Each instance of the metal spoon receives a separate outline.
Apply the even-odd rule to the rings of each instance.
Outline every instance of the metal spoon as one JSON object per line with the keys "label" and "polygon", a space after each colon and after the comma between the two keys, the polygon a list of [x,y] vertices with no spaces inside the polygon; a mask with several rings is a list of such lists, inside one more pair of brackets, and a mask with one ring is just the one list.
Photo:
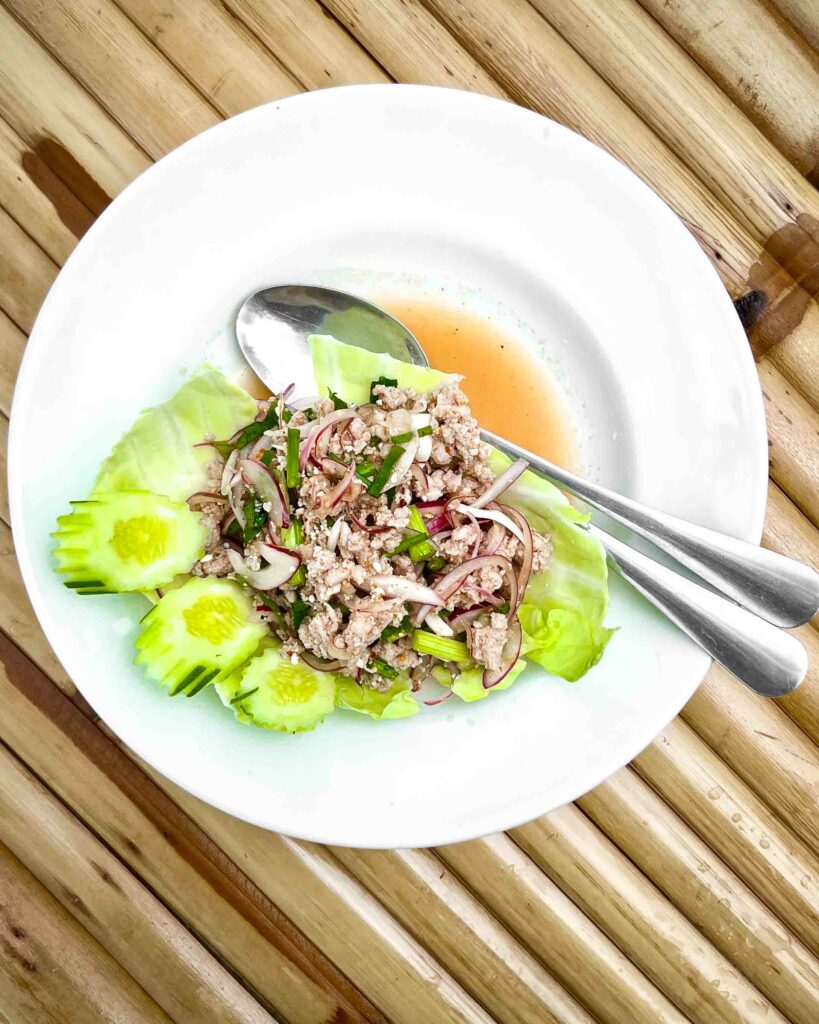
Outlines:
{"label": "metal spoon", "polygon": [[[805,652],[796,639],[758,620],[757,615],[779,626],[796,626],[808,620],[819,610],[819,574],[794,560],[658,511],[581,478],[485,430],[484,439],[512,457],[524,457],[533,469],[647,539],[755,614],[745,612],[595,528],[617,569],[708,652],[758,692],[771,696],[788,692],[801,682],[807,667]],[[240,306],[236,327],[239,345],[254,372],[275,392],[296,377],[297,384],[312,391],[312,370],[307,339],[314,333],[327,333],[344,342],[425,366],[430,365],[418,341],[399,321],[375,305],[350,294],[317,286],[283,285],[256,291]]]}

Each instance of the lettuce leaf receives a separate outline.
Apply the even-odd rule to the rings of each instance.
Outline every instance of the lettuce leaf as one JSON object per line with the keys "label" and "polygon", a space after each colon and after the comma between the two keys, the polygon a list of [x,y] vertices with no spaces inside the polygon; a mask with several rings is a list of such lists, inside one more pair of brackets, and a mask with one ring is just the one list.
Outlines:
{"label": "lettuce leaf", "polygon": [[339,707],[366,715],[376,720],[398,719],[415,715],[420,710],[420,706],[411,694],[411,685],[407,678],[399,678],[388,691],[380,692],[361,686],[349,677],[338,675],[336,679],[336,703]]}
{"label": "lettuce leaf", "polygon": [[309,339],[316,382],[320,394],[326,395],[329,388],[351,405],[369,403],[371,383],[381,377],[397,380],[400,387],[412,388],[418,393],[426,393],[445,383],[461,380],[460,376],[400,361],[388,355],[345,344],[330,335],[312,335]]}
{"label": "lettuce leaf", "polygon": [[[534,529],[551,536],[552,550],[550,562],[546,570],[531,577],[519,615],[524,635],[522,653],[527,659],[535,661],[548,671],[569,681],[576,681],[599,661],[614,630],[603,627],[608,601],[606,556],[600,544],[577,525],[589,519],[575,508],[557,487],[528,470],[505,493],[502,500],[522,512]],[[493,450],[489,462],[496,476],[503,472],[512,461],[503,454]]]}
{"label": "lettuce leaf", "polygon": [[131,428],[123,435],[101,467],[92,494],[125,490],[147,490],[174,500],[183,500],[196,491],[205,489],[207,481],[206,467],[213,457],[212,449],[192,447],[207,436],[225,439],[256,417],[257,409],[255,400],[216,369],[207,365],[202,367],[166,402],[142,412]]}
{"label": "lettuce leaf", "polygon": [[[454,694],[465,702],[472,702],[482,699],[496,692],[504,690],[510,687],[527,665],[521,657],[510,670],[504,680],[489,689],[483,688],[483,668],[475,665],[472,661],[461,663],[461,673],[451,687]],[[432,674],[443,685],[449,687],[450,683],[449,671],[445,668],[439,667],[432,670]]]}

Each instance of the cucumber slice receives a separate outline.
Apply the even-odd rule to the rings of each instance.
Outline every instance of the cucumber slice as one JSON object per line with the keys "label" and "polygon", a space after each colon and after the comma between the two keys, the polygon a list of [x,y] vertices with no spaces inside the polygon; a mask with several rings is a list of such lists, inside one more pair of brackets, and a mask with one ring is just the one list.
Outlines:
{"label": "cucumber slice", "polygon": [[217,682],[216,688],[223,702],[232,708],[240,721],[275,731],[290,733],[311,730],[335,709],[335,676],[331,673],[317,672],[302,663],[293,664],[289,659],[283,658],[275,647],[269,646],[255,657],[243,668],[228,679]]}
{"label": "cucumber slice", "polygon": [[128,491],[114,494],[101,494],[90,500],[70,503],[75,511],[57,518],[59,529],[53,534],[58,543],[55,553],[59,573],[64,576],[65,585],[81,594],[109,593],[142,591],[166,585],[179,573],[187,572],[203,552],[208,530],[200,522],[200,517],[183,502],[174,502],[162,496],[143,491]]}
{"label": "cucumber slice", "polygon": [[252,601],[243,587],[233,580],[193,577],[179,588],[168,591],[142,620],[143,629],[135,644],[138,652],[134,662],[143,666],[148,676],[168,688],[172,697],[185,690],[190,698],[209,683],[221,680],[236,672],[254,652],[268,631],[264,624],[254,619]]}

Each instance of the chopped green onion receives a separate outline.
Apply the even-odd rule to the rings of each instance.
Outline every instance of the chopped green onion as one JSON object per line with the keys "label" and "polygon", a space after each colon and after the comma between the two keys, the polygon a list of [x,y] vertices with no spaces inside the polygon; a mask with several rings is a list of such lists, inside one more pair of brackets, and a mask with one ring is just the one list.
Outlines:
{"label": "chopped green onion", "polygon": [[312,610],[311,605],[297,598],[291,606],[294,629],[297,631],[306,617]]}
{"label": "chopped green onion", "polygon": [[466,643],[446,637],[442,637],[430,632],[416,629],[412,634],[411,647],[419,653],[430,655],[444,661],[454,661],[459,662],[469,659],[470,655]]}
{"label": "chopped green onion", "polygon": [[229,701],[231,705],[235,704],[257,692],[260,688],[258,686],[243,692],[237,695]]}
{"label": "chopped green onion", "polygon": [[399,446],[393,446],[387,455],[384,459],[368,489],[369,494],[375,496],[381,495],[388,483],[394,468],[404,453],[404,449]]}
{"label": "chopped green onion", "polygon": [[414,436],[413,431],[408,432],[392,436],[391,437],[391,441],[395,444],[405,444],[412,440]]}
{"label": "chopped green onion", "polygon": [[[294,550],[298,545],[302,543],[304,538],[301,520],[293,519],[290,526],[281,531],[281,537],[282,545],[290,550]],[[301,586],[306,580],[306,569],[302,563],[290,579],[287,581],[290,586]]]}
{"label": "chopped green onion", "polygon": [[270,611],[275,615],[278,625],[283,628],[285,627],[285,621],[280,607],[270,598],[263,593],[258,591],[254,591],[254,599],[259,601]]}
{"label": "chopped green onion", "polygon": [[436,549],[434,545],[429,539],[428,529],[419,509],[414,505],[410,507],[410,513],[409,522],[410,528],[420,533],[426,538],[424,542],[412,546],[410,553],[411,560],[414,562],[421,562],[431,558],[436,554]]}
{"label": "chopped green onion", "polygon": [[370,662],[370,666],[381,676],[388,679],[396,679],[399,673],[395,668],[381,658],[373,657]]}
{"label": "chopped green onion", "polygon": [[417,435],[419,438],[432,435],[433,431],[431,426],[428,425],[421,428],[417,431]]}
{"label": "chopped green onion", "polygon": [[268,517],[261,502],[254,496],[250,496],[245,501],[243,505],[243,510],[246,521],[246,525],[242,534],[242,538],[246,544],[253,540],[261,531],[268,521]]}
{"label": "chopped green onion", "polygon": [[388,387],[397,387],[398,383],[397,379],[393,379],[382,376],[375,380],[371,383],[370,392],[370,402],[375,404],[376,398],[374,394],[374,388],[379,385],[382,385]]}
{"label": "chopped green onion", "polygon": [[436,556],[427,561],[427,568],[433,572],[436,572],[443,568],[447,564],[445,559],[440,556]]}
{"label": "chopped green onion", "polygon": [[423,534],[414,532],[411,536],[405,538],[394,548],[384,553],[388,558],[411,550],[414,546],[427,543],[427,537]]}
{"label": "chopped green onion", "polygon": [[382,630],[380,638],[383,642],[392,642],[412,632],[413,628],[412,620],[409,615],[405,615],[401,621],[396,625],[386,627]]}
{"label": "chopped green onion", "polygon": [[328,389],[330,399],[332,400],[335,410],[339,410],[349,408],[349,405],[334,392],[330,389]]}
{"label": "chopped green onion", "polygon": [[293,414],[291,410],[284,408],[282,414],[282,419],[284,423],[288,423],[293,418]]}
{"label": "chopped green onion", "polygon": [[279,422],[278,415],[275,403],[271,403],[270,407],[262,420],[252,422],[245,427],[234,441],[229,442],[232,448],[239,449],[256,440],[267,430],[278,426]]}
{"label": "chopped green onion", "polygon": [[288,427],[287,436],[286,483],[288,488],[294,488],[298,487],[300,477],[299,468],[299,455],[300,433],[297,429]]}

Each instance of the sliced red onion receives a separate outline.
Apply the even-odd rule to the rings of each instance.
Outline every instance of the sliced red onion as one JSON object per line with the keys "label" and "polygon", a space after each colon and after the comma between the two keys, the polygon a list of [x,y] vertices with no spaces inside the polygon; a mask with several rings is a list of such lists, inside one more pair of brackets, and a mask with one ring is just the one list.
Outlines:
{"label": "sliced red onion", "polygon": [[462,503],[458,503],[453,506],[456,510],[465,514],[474,519],[482,519],[491,520],[499,524],[504,527],[511,533],[522,543],[524,543],[524,536],[522,531],[519,527],[505,512],[493,509],[471,507]]}
{"label": "sliced red onion", "polygon": [[[491,612],[493,605],[490,603],[482,603],[464,609],[460,609],[447,620],[454,634],[462,632],[467,626],[481,615],[487,612]],[[429,615],[426,620],[429,624]]]}
{"label": "sliced red onion", "polygon": [[436,583],[434,589],[437,594],[445,600],[449,598],[460,586],[467,577],[478,570],[491,566],[495,566],[504,570],[509,578],[514,576],[511,562],[503,556],[497,555],[483,555],[469,560],[456,567],[443,576],[441,580]]}
{"label": "sliced red onion", "polygon": [[494,607],[496,607],[503,604],[503,598],[490,592],[484,588],[477,586],[472,586],[471,589],[472,589],[487,602]]}
{"label": "sliced red onion", "polygon": [[502,506],[504,512],[516,521],[523,535],[523,550],[521,566],[518,572],[517,580],[518,588],[515,604],[510,601],[510,606],[516,613],[525,596],[532,570],[534,550],[534,545],[531,527],[525,517],[516,509],[510,506]]}
{"label": "sliced red onion", "polygon": [[460,502],[456,502],[452,506],[453,509],[466,516],[470,523],[476,529],[476,537],[473,546],[471,556],[473,558],[477,557],[483,538],[482,531],[477,519],[471,508]]}
{"label": "sliced red onion", "polygon": [[343,524],[343,520],[340,515],[329,531],[327,538],[327,546],[328,550],[333,551],[336,549]]}
{"label": "sliced red onion", "polygon": [[290,402],[290,407],[296,411],[300,411],[312,407],[317,402],[321,400],[321,396],[316,395],[301,397]]}
{"label": "sliced red onion", "polygon": [[436,514],[445,510],[446,506],[446,502],[442,499],[430,500],[419,501],[415,503],[417,508],[423,513]]}
{"label": "sliced red onion", "polygon": [[221,531],[223,536],[236,518],[234,513],[232,509],[230,509],[223,520],[221,526]]}
{"label": "sliced red onion", "polygon": [[261,463],[249,460],[241,460],[239,464],[242,478],[256,493],[265,506],[270,505],[269,514],[270,518],[277,527],[289,527],[290,519],[288,505],[281,484],[273,472]]}
{"label": "sliced red onion", "polygon": [[480,497],[470,503],[474,510],[485,506],[500,495],[509,487],[528,469],[529,465],[525,459],[518,459],[507,468]]}
{"label": "sliced red onion", "polygon": [[189,506],[193,511],[201,511],[207,504],[223,503],[227,500],[224,495],[214,492],[200,491],[191,495],[186,499]]}
{"label": "sliced red onion", "polygon": [[244,530],[247,524],[242,505],[242,498],[245,488],[240,478],[238,483],[230,487],[229,494],[229,498],[231,509],[240,528]]}
{"label": "sliced red onion", "polygon": [[379,534],[390,531],[391,527],[387,525],[369,525],[353,513],[352,510],[348,510],[348,516],[355,527],[361,531],[373,534]]}
{"label": "sliced red onion", "polygon": [[[418,462],[414,462],[410,468],[413,476],[422,492],[427,492],[429,485],[428,477]],[[419,440],[419,451],[421,441],[425,440],[426,438]]]}
{"label": "sliced red onion", "polygon": [[423,701],[424,705],[431,707],[438,705],[446,701],[453,696],[453,690],[449,689],[443,696],[433,699]]}
{"label": "sliced red onion", "polygon": [[233,450],[224,465],[220,484],[220,492],[224,495],[228,495],[231,488],[231,482],[239,456],[238,450]]}
{"label": "sliced red onion", "polygon": [[343,662],[339,660],[330,660],[322,659],[311,652],[305,650],[300,653],[300,657],[308,666],[316,671],[323,672],[335,672],[343,667]]}
{"label": "sliced red onion", "polygon": [[380,588],[389,597],[394,597],[406,601],[437,607],[442,607],[445,601],[431,588],[415,580],[395,575],[377,575],[370,578],[369,584],[371,588]]}
{"label": "sliced red onion", "polygon": [[449,514],[445,511],[431,518],[427,523],[427,529],[430,535],[434,535],[444,530],[451,529],[452,525]]}
{"label": "sliced red onion", "polygon": [[320,436],[330,428],[338,423],[355,417],[358,412],[354,409],[341,409],[329,414],[312,425],[301,445],[299,465],[302,472],[303,472],[309,458]]}
{"label": "sliced red onion", "polygon": [[410,470],[415,458],[419,444],[417,436],[408,442],[403,453],[396,463],[394,468],[386,485],[385,490],[396,486],[401,483]]}
{"label": "sliced red onion", "polygon": [[455,635],[455,632],[449,623],[442,619],[437,612],[429,612],[425,617],[425,623],[433,633],[443,637],[451,637]]}
{"label": "sliced red onion", "polygon": [[506,535],[503,527],[498,522],[493,522],[488,532],[484,536],[484,544],[485,550],[481,553],[486,554],[492,554],[496,553],[502,544]]}
{"label": "sliced red onion", "polygon": [[295,553],[259,543],[257,547],[269,564],[258,570],[253,570],[248,567],[245,558],[230,547],[227,552],[233,570],[259,592],[272,590],[287,582],[299,568],[302,559]]}
{"label": "sliced red onion", "polygon": [[436,544],[436,545],[442,542],[452,536],[453,530],[451,529],[445,529],[437,531],[433,534],[430,534],[433,538]]}
{"label": "sliced red onion", "polygon": [[507,639],[501,655],[502,661],[500,668],[496,670],[484,669],[482,681],[484,689],[489,689],[503,681],[516,663],[519,657],[522,644],[522,631],[519,620],[515,617],[509,622]]}
{"label": "sliced red onion", "polygon": [[329,510],[335,509],[340,503],[344,497],[353,481],[355,471],[355,467],[352,463],[347,469],[343,477],[338,483],[333,490],[326,494],[322,500],[325,507]]}
{"label": "sliced red onion", "polygon": [[[433,440],[432,435],[429,434],[419,439],[419,443],[416,458],[417,462],[421,463],[425,463],[431,458]],[[425,427],[431,426],[432,420],[431,414],[427,413],[412,413],[411,418],[412,428],[416,435],[419,430]]]}
{"label": "sliced red onion", "polygon": [[277,411],[279,424],[282,425],[284,424],[283,414],[286,400],[295,388],[295,383],[291,383],[282,391],[278,397],[278,407]]}
{"label": "sliced red onion", "polygon": [[322,457],[318,459],[311,455],[311,461],[327,476],[332,477],[337,479],[344,475],[347,469],[345,465],[334,460],[328,457]]}

